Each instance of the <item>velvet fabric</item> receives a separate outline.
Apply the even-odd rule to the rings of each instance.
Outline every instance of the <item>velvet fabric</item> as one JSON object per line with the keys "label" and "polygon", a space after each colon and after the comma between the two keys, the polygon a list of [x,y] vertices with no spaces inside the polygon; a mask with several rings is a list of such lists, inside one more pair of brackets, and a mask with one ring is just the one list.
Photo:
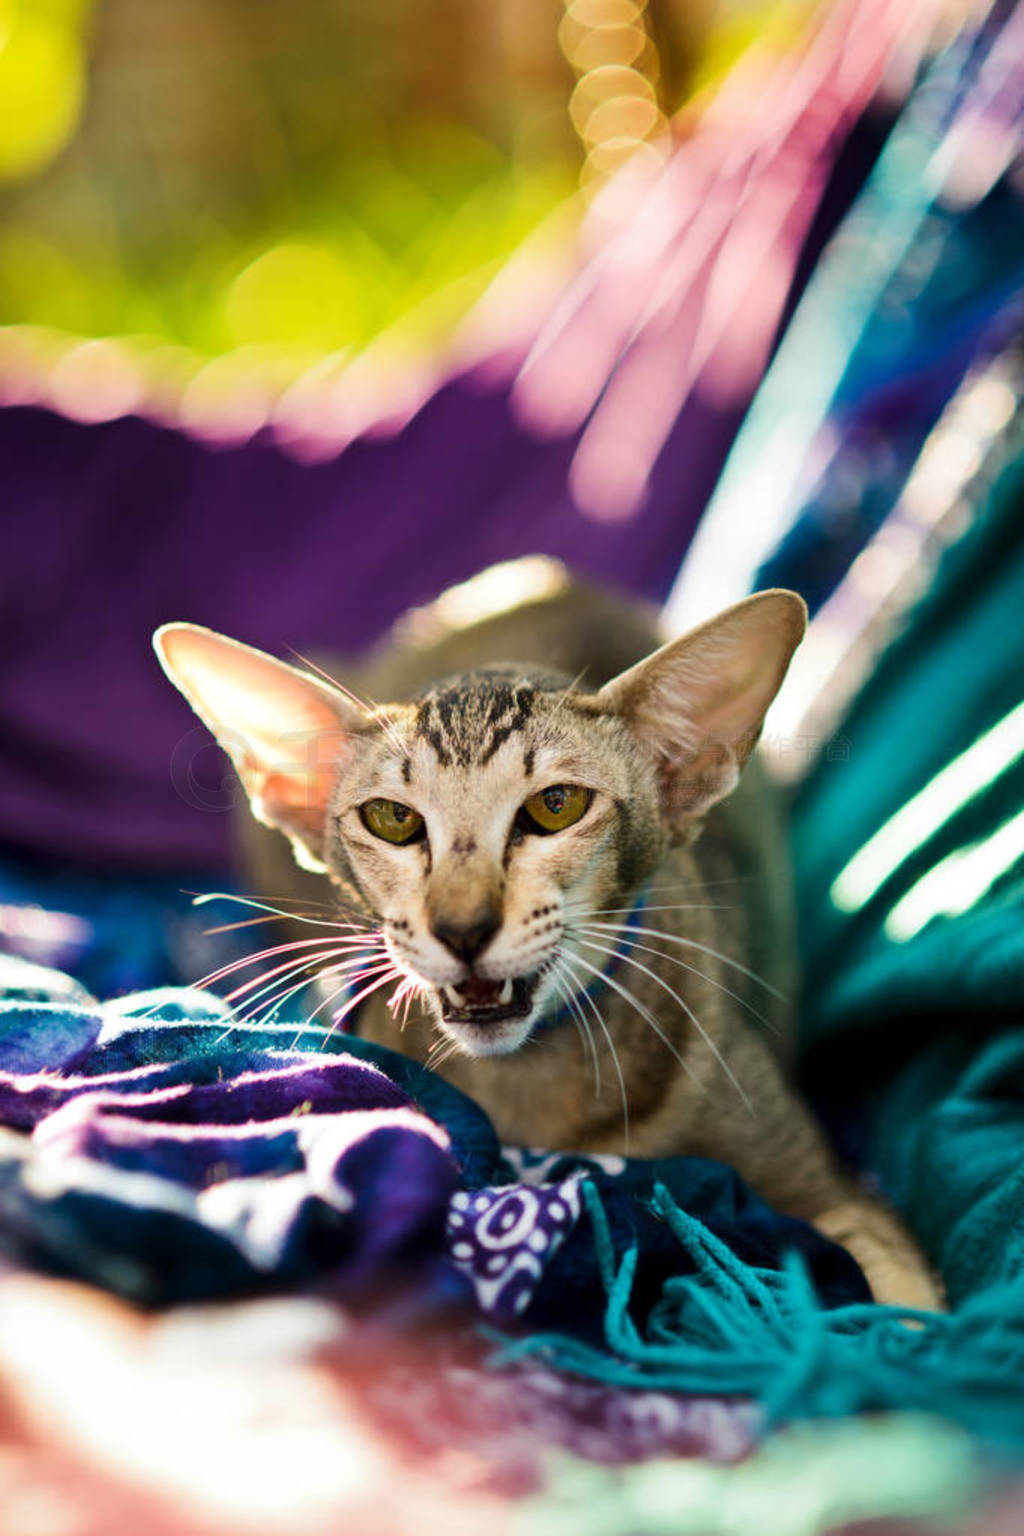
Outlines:
{"label": "velvet fabric", "polygon": [[[1024,1128],[1021,1022],[1024,1017],[1024,886],[1020,824],[1024,771],[1019,726],[1024,645],[1019,616],[1024,608],[1024,459],[1007,464],[974,528],[948,552],[928,593],[869,679],[842,726],[851,747],[846,761],[822,762],[797,798],[794,832],[807,978],[804,1021],[807,1081],[829,1104],[853,1151],[877,1170],[924,1240],[958,1303],[1024,1274],[1024,1225],[1019,1154]],[[878,871],[856,905],[836,901],[836,884],[857,853],[915,798],[921,810],[916,836],[878,843]],[[909,929],[900,926],[910,898],[922,903]]]}

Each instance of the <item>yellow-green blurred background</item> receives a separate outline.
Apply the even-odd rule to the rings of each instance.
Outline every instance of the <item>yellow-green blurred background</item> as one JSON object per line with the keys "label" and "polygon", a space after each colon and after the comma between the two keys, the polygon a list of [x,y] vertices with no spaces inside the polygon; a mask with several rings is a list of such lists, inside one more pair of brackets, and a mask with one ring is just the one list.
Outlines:
{"label": "yellow-green blurred background", "polygon": [[481,290],[503,256],[580,186],[592,190],[635,148],[665,146],[670,117],[754,38],[786,33],[808,7],[718,4],[711,0],[499,0],[287,0],[0,0],[0,326],[26,326],[67,337],[121,336],[170,343],[195,361],[242,348],[269,349],[289,372],[328,352],[355,348],[399,321],[428,343],[443,335]]}

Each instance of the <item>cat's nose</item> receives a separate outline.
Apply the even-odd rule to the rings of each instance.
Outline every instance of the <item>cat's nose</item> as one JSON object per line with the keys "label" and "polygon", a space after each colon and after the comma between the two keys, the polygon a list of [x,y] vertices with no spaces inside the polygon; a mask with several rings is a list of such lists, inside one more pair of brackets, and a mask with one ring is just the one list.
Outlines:
{"label": "cat's nose", "polygon": [[502,923],[500,915],[491,908],[468,921],[460,922],[439,918],[432,924],[432,933],[451,953],[468,965],[472,964],[485,948]]}

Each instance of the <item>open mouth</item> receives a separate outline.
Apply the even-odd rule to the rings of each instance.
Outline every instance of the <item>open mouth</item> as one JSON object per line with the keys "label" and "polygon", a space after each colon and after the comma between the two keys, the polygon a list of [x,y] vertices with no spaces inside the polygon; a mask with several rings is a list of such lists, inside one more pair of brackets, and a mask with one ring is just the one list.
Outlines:
{"label": "open mouth", "polygon": [[482,1025],[526,1018],[531,1011],[537,976],[493,981],[473,976],[460,983],[446,985],[439,989],[443,1021],[450,1023],[468,1023]]}

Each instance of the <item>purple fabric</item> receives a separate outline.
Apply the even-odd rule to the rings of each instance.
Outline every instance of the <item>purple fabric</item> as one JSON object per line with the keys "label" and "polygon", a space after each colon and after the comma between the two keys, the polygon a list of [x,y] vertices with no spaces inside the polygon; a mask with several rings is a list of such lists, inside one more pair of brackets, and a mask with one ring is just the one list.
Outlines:
{"label": "purple fabric", "polygon": [[[601,527],[572,509],[565,487],[572,444],[531,442],[509,419],[507,396],[460,381],[448,384],[397,439],[356,443],[333,462],[303,466],[266,437],[220,451],[138,418],[87,427],[29,407],[0,411],[0,453],[6,501],[0,574],[0,714],[5,742],[0,764],[0,842],[74,860],[150,868],[215,867],[229,858],[229,801],[220,754],[156,666],[150,634],[159,622],[186,617],[275,652],[362,649],[407,608],[494,560],[541,550],[638,592],[657,595],[669,580],[697,513],[676,507],[666,488],[635,524]],[[702,458],[710,447],[710,421],[697,436]],[[714,467],[699,478],[709,485],[724,447],[721,426]]]}
{"label": "purple fabric", "polygon": [[550,1476],[550,1451],[558,1447],[595,1462],[615,1466],[671,1456],[698,1457],[717,1463],[735,1463],[755,1449],[761,1428],[758,1409],[747,1401],[607,1386],[574,1378],[537,1361],[509,1365],[500,1371],[488,1370],[464,1340],[447,1339],[404,1360],[395,1352],[362,1381],[363,1402],[415,1455],[433,1459],[457,1449],[482,1459],[505,1493],[528,1493],[544,1487]]}
{"label": "purple fabric", "polygon": [[[85,425],[25,403],[0,410],[3,552],[0,561],[0,844],[81,863],[175,871],[222,866],[228,856],[231,789],[218,751],[156,666],[149,644],[154,626],[176,618],[204,623],[274,652],[361,650],[406,609],[494,561],[534,551],[561,557],[577,570],[655,599],[666,593],[755,388],[786,306],[809,229],[816,249],[823,237],[821,210],[845,205],[828,180],[903,31],[928,0],[845,0],[824,14],[810,47],[763,78],[749,71],[730,87],[618,231],[585,232],[580,270],[566,290],[517,325],[517,298],[489,342],[477,327],[473,366],[461,363],[420,393],[419,408],[377,412],[377,426],[312,462],[323,415],[310,406],[308,442],[300,420],[220,448],[139,416]],[[9,387],[8,398],[46,400],[46,383]],[[847,155],[840,177],[856,181],[864,167]]]}
{"label": "purple fabric", "polygon": [[[675,1194],[700,1211],[746,1262],[775,1264],[790,1246],[802,1251],[824,1296],[845,1301],[860,1294],[863,1280],[847,1257],[803,1226],[780,1216],[743,1189],[730,1169],[698,1159],[668,1159],[658,1164],[524,1152],[502,1159],[493,1130],[476,1105],[407,1059],[338,1033],[319,1031],[320,1049],[296,1048],[311,1032],[275,1024],[247,1025],[214,996],[195,989],[164,989],[89,1007],[66,1001],[66,978],[53,973],[54,998],[40,1002],[47,972],[9,956],[0,960],[0,1124],[16,1135],[0,1158],[0,1247],[153,1303],[293,1284],[350,1295],[368,1279],[385,1283],[397,1259],[442,1276],[441,1295],[472,1295],[481,1314],[497,1326],[557,1320],[568,1296],[574,1329],[600,1330],[602,1286],[588,1230],[581,1230],[581,1180],[603,1180],[627,1240],[642,1244],[651,1289],[685,1261],[648,1210],[652,1181],[679,1181]],[[418,1290],[433,1305],[435,1288],[428,1280]]]}
{"label": "purple fabric", "polygon": [[[631,1267],[630,1323],[645,1339],[663,1301],[685,1276],[703,1286],[691,1252],[677,1240],[658,1200],[688,1211],[734,1267],[762,1274],[802,1255],[808,1279],[828,1307],[864,1298],[864,1280],[848,1255],[802,1224],[773,1211],[723,1165],[696,1158],[634,1159],[501,1147],[484,1111],[449,1084],[402,1056],[332,1029],[244,1021],[214,994],[195,988],[162,988],[98,1003],[61,974],[13,957],[0,957],[0,1252],[6,1262],[95,1284],[147,1307],[300,1292],[347,1305],[363,1326],[346,1331],[346,1357],[387,1356],[388,1370],[410,1348],[426,1349],[430,1433],[447,1418],[453,1439],[491,1452],[501,1423],[534,1464],[543,1435],[601,1460],[622,1461],[679,1451],[731,1458],[747,1450],[759,1420],[748,1404],[711,1401],[715,1372],[696,1398],[666,1391],[638,1391],[615,1368],[604,1385],[568,1382],[548,1361],[531,1362],[504,1373],[505,1390],[495,1393],[485,1367],[498,1367],[471,1326],[482,1323],[514,1352],[526,1339],[560,1330],[582,1345],[604,1347],[611,1275],[620,1258]],[[409,1409],[411,1395],[401,1392],[390,1413]]]}

